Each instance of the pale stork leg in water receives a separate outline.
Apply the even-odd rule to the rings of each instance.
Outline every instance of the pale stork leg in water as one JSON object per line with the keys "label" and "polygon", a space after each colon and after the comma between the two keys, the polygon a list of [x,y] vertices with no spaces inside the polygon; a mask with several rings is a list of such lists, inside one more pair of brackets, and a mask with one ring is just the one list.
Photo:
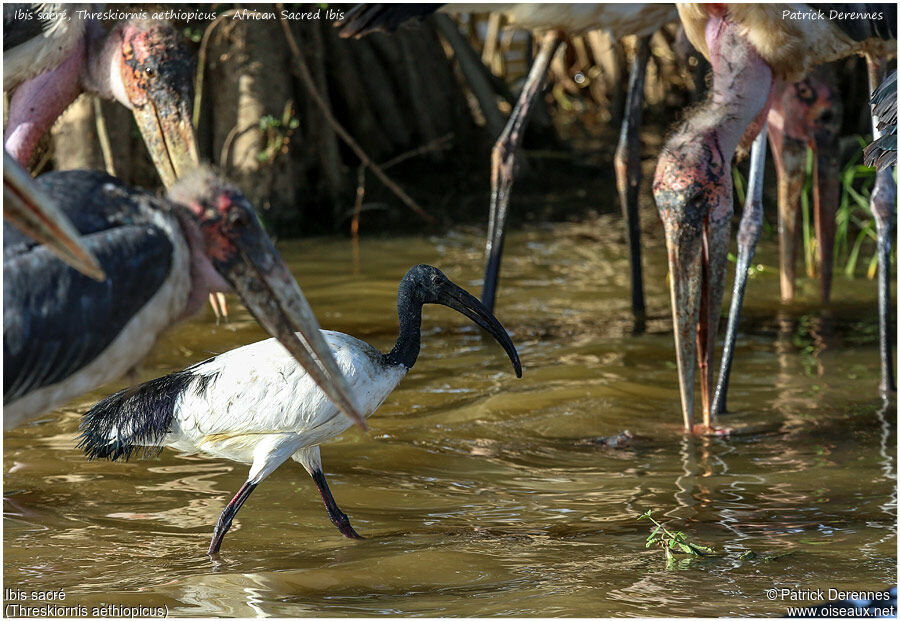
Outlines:
{"label": "pale stork leg in water", "polygon": [[752,144],[750,169],[746,199],[737,237],[738,251],[735,270],[735,276],[720,370],[711,410],[716,414],[725,412],[728,386],[736,336],[746,287],[748,271],[752,262],[756,246],[760,237],[763,219],[762,192],[766,153],[767,125],[764,125]]}
{"label": "pale stork leg in water", "polygon": [[649,56],[649,35],[637,39],[630,75],[624,117],[614,161],[620,203],[627,229],[631,273],[632,293],[632,310],[636,321],[635,332],[644,332],[645,306],[643,290],[640,239],[640,224],[638,206],[639,189],[642,176],[639,137],[642,119],[643,98],[646,69]]}
{"label": "pale stork leg in water", "polygon": [[491,195],[488,230],[485,252],[486,263],[482,293],[482,302],[488,310],[493,311],[504,239],[509,198],[517,167],[516,156],[522,140],[526,123],[534,101],[538,94],[551,62],[562,41],[561,33],[557,30],[549,30],[543,37],[539,53],[532,65],[518,100],[504,129],[492,150]]}
{"label": "pale stork leg in water", "polygon": [[[492,152],[491,201],[485,256],[486,261],[482,294],[482,301],[489,310],[494,310],[510,194],[517,168],[517,158],[527,120],[553,58],[563,39],[559,30],[550,30],[543,37],[539,53],[532,66],[515,107]],[[649,53],[649,36],[638,37],[628,88],[626,111],[615,156],[615,167],[618,189],[627,228],[631,266],[632,298],[632,310],[637,321],[636,330],[642,331],[645,308],[643,291],[640,244],[640,229],[637,200],[641,177],[639,132],[641,127],[645,70]]]}
{"label": "pale stork leg in water", "polygon": [[[875,184],[870,197],[870,207],[875,220],[877,236],[879,326],[879,336],[881,367],[881,382],[879,388],[884,398],[896,392],[893,367],[892,344],[890,325],[890,258],[897,196],[892,167],[886,166],[877,171]],[[874,92],[885,76],[886,62],[884,58],[867,57],[870,94]],[[881,137],[881,132],[878,126],[878,119],[873,109],[872,119],[873,141]]]}

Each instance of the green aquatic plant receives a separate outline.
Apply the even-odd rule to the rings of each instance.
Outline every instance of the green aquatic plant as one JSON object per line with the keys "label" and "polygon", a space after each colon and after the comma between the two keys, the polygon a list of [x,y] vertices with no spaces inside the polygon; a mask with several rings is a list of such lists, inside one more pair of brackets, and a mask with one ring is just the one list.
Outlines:
{"label": "green aquatic plant", "polygon": [[689,540],[685,532],[674,530],[669,530],[652,517],[652,510],[648,510],[637,519],[648,519],[655,525],[646,541],[646,547],[657,546],[664,550],[666,559],[666,569],[686,568],[694,558],[705,557],[715,553],[713,548],[695,543]]}

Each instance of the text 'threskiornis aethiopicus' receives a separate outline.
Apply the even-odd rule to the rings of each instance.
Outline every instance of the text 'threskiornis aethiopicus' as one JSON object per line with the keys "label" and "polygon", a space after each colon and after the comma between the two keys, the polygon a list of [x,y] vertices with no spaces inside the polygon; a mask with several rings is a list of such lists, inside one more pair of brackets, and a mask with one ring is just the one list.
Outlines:
{"label": "text 'threskiornis aethiopicus'", "polygon": [[[208,552],[217,553],[237,511],[260,482],[290,457],[301,463],[316,483],[332,522],[348,538],[359,537],[335,502],[324,478],[318,445],[346,430],[350,425],[307,375],[273,338],[227,352],[181,371],[115,394],[92,408],[83,418],[80,445],[91,458],[127,459],[137,447],[168,446],[180,451],[204,454],[252,464],[247,480],[220,515]],[[438,268],[420,264],[407,272],[398,289],[399,336],[392,350],[385,355],[364,342],[346,334],[324,330],[323,334],[367,417],[379,407],[415,363],[420,349],[422,306],[427,303],[442,304],[460,312],[491,334],[504,348],[520,378],[522,371],[516,349],[502,325],[477,299],[450,281]]]}
{"label": "text 'threskiornis aethiopicus'", "polygon": [[165,198],[126,186],[122,181],[98,171],[71,171],[48,173],[35,182],[75,225],[88,249],[97,257],[108,278],[100,283],[61,263],[47,248],[5,225],[3,278],[4,424],[6,428],[120,377],[145,357],[164,328],[198,311],[210,291],[235,291],[260,324],[293,355],[346,414],[365,427],[348,386],[297,283],[262,228],[252,207],[236,188],[206,169],[199,169],[178,182]]}

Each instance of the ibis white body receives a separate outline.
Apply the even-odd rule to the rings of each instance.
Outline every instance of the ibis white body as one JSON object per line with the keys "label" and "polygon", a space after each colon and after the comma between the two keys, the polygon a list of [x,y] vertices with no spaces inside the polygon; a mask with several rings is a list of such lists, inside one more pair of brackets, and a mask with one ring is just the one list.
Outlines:
{"label": "ibis white body", "polygon": [[[199,452],[212,456],[252,464],[248,479],[251,483],[259,483],[290,456],[303,463],[307,449],[340,435],[352,425],[283,346],[274,338],[236,349],[194,366],[185,372],[196,377],[176,400],[171,430],[159,443],[183,452]],[[339,332],[321,331],[357,400],[361,413],[367,417],[376,411],[408,371],[402,364],[389,364],[382,353],[363,341]]]}

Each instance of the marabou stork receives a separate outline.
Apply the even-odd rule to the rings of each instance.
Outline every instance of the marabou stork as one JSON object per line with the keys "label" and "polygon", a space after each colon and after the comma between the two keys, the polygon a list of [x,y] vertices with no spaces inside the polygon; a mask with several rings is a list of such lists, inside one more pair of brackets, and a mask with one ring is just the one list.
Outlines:
{"label": "marabou stork", "polygon": [[26,166],[40,138],[69,105],[84,91],[118,101],[132,112],[165,187],[171,187],[176,179],[199,164],[194,130],[191,122],[192,92],[192,62],[175,29],[169,23],[153,20],[129,20],[120,22],[108,33],[91,17],[92,5],[69,5],[49,3],[43,4],[4,4],[4,90],[15,90],[9,105],[8,123],[4,137],[5,149],[21,164]]}
{"label": "marabou stork", "polygon": [[[208,554],[217,553],[237,511],[263,479],[290,457],[299,462],[314,479],[332,522],[346,538],[360,538],[331,495],[323,472],[318,445],[339,435],[350,426],[307,374],[273,339],[242,347],[164,377],[112,395],[84,414],[80,444],[89,458],[127,459],[137,447],[170,447],[179,450],[252,464],[247,480],[223,511],[215,528]],[[490,333],[504,348],[519,378],[522,372],[516,349],[502,325],[485,306],[431,265],[419,265],[407,271],[398,288],[399,336],[392,350],[386,355],[364,342],[346,334],[329,331],[322,332],[367,417],[379,407],[416,362],[420,349],[422,305],[429,303],[442,304],[460,312]]]}
{"label": "marabou stork", "polygon": [[685,430],[694,432],[693,411],[694,366],[699,354],[704,425],[696,431],[710,430],[713,348],[722,298],[732,207],[731,159],[743,135],[751,137],[759,131],[773,97],[775,80],[799,81],[816,65],[856,53],[884,56],[896,32],[896,6],[891,4],[815,6],[751,4],[678,4],[678,10],[690,42],[710,60],[714,72],[711,97],[676,130],[661,153],[654,181],[654,194],[666,232],[678,371]]}
{"label": "marabou stork", "polygon": [[539,92],[551,61],[562,41],[562,32],[576,34],[595,29],[604,29],[616,39],[632,34],[638,36],[628,89],[626,112],[615,157],[615,169],[620,200],[627,227],[631,268],[632,310],[638,319],[645,315],[642,278],[638,194],[641,177],[639,136],[646,64],[649,56],[649,36],[677,16],[670,4],[561,3],[557,4],[455,4],[361,4],[352,8],[338,24],[344,37],[356,37],[378,30],[393,31],[402,23],[413,18],[422,19],[438,10],[456,13],[494,11],[502,13],[510,26],[534,30],[543,34],[540,50],[532,66],[515,107],[492,152],[490,213],[485,254],[486,260],[482,299],[488,309],[494,308],[510,193],[518,165],[519,149],[532,105]]}
{"label": "marabou stork", "polygon": [[83,273],[97,280],[103,280],[105,275],[96,258],[80,239],[79,234],[69,220],[59,209],[51,199],[44,194],[25,169],[4,150],[3,171],[3,211],[4,219],[14,225],[37,241],[43,243],[60,258]]}
{"label": "marabou stork", "polygon": [[162,330],[197,311],[209,291],[235,291],[261,325],[293,355],[346,414],[365,427],[347,383],[324,340],[308,303],[260,224],[252,207],[235,187],[201,167],[177,182],[165,200],[98,171],[51,172],[38,178],[35,183],[74,223],[85,245],[98,258],[107,278],[102,282],[94,281],[62,263],[45,248],[4,224],[3,305],[4,427],[10,427],[123,375],[148,353]]}

